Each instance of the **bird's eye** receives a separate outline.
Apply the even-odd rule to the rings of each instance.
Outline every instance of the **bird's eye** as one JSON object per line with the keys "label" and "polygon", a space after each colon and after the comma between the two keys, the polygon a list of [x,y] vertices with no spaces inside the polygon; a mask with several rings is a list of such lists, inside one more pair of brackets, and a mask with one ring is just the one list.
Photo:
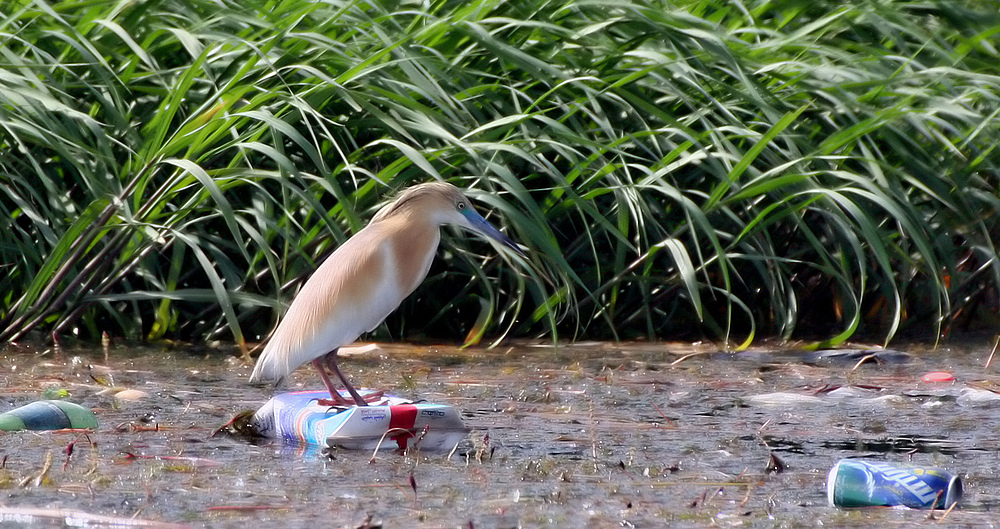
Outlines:
{"label": "bird's eye", "polygon": [[466,205],[464,202],[460,202],[457,204],[457,208],[460,210],[461,210],[465,209]]}

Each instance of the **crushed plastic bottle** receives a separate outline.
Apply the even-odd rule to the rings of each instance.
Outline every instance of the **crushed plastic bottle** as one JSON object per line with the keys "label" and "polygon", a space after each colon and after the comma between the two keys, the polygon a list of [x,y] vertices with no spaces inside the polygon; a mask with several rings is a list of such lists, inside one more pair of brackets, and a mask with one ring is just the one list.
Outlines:
{"label": "crushed plastic bottle", "polygon": [[[385,395],[368,406],[339,407],[320,404],[319,400],[329,398],[327,391],[300,391],[277,395],[264,404],[254,415],[251,422],[257,433],[262,436],[282,439],[286,441],[352,449],[373,449],[381,443],[383,447],[394,445],[402,449],[419,440],[419,448],[429,450],[449,450],[464,439],[470,430],[464,426],[459,413],[451,406],[426,403],[415,403],[399,397]],[[359,390],[364,397],[375,392]]]}

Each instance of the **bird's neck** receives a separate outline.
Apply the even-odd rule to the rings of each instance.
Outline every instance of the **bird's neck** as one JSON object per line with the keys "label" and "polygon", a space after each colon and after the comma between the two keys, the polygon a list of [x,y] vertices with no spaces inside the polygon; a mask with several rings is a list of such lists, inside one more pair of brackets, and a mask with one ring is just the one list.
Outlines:
{"label": "bird's neck", "polygon": [[400,287],[407,294],[416,289],[426,276],[436,253],[440,240],[440,229],[437,224],[424,217],[412,216],[406,219],[402,214],[380,221],[384,224],[383,229],[389,234],[390,248]]}

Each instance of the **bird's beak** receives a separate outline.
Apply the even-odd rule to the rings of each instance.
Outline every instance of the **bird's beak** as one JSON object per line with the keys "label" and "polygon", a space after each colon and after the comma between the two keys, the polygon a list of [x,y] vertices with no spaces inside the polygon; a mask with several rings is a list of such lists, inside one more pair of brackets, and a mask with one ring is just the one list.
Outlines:
{"label": "bird's beak", "polygon": [[470,208],[467,208],[465,215],[474,231],[484,236],[491,238],[514,251],[523,258],[528,259],[528,257],[520,245],[501,232],[478,213]]}

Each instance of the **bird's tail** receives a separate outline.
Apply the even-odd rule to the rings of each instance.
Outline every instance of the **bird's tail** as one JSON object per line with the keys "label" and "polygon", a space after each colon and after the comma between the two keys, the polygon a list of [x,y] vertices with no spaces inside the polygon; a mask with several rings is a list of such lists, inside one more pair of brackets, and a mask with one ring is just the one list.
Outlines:
{"label": "bird's tail", "polygon": [[283,366],[280,362],[274,361],[278,355],[269,354],[270,350],[266,347],[264,351],[260,356],[248,381],[252,384],[259,384],[272,383],[277,386],[284,378],[287,374],[287,366]]}

